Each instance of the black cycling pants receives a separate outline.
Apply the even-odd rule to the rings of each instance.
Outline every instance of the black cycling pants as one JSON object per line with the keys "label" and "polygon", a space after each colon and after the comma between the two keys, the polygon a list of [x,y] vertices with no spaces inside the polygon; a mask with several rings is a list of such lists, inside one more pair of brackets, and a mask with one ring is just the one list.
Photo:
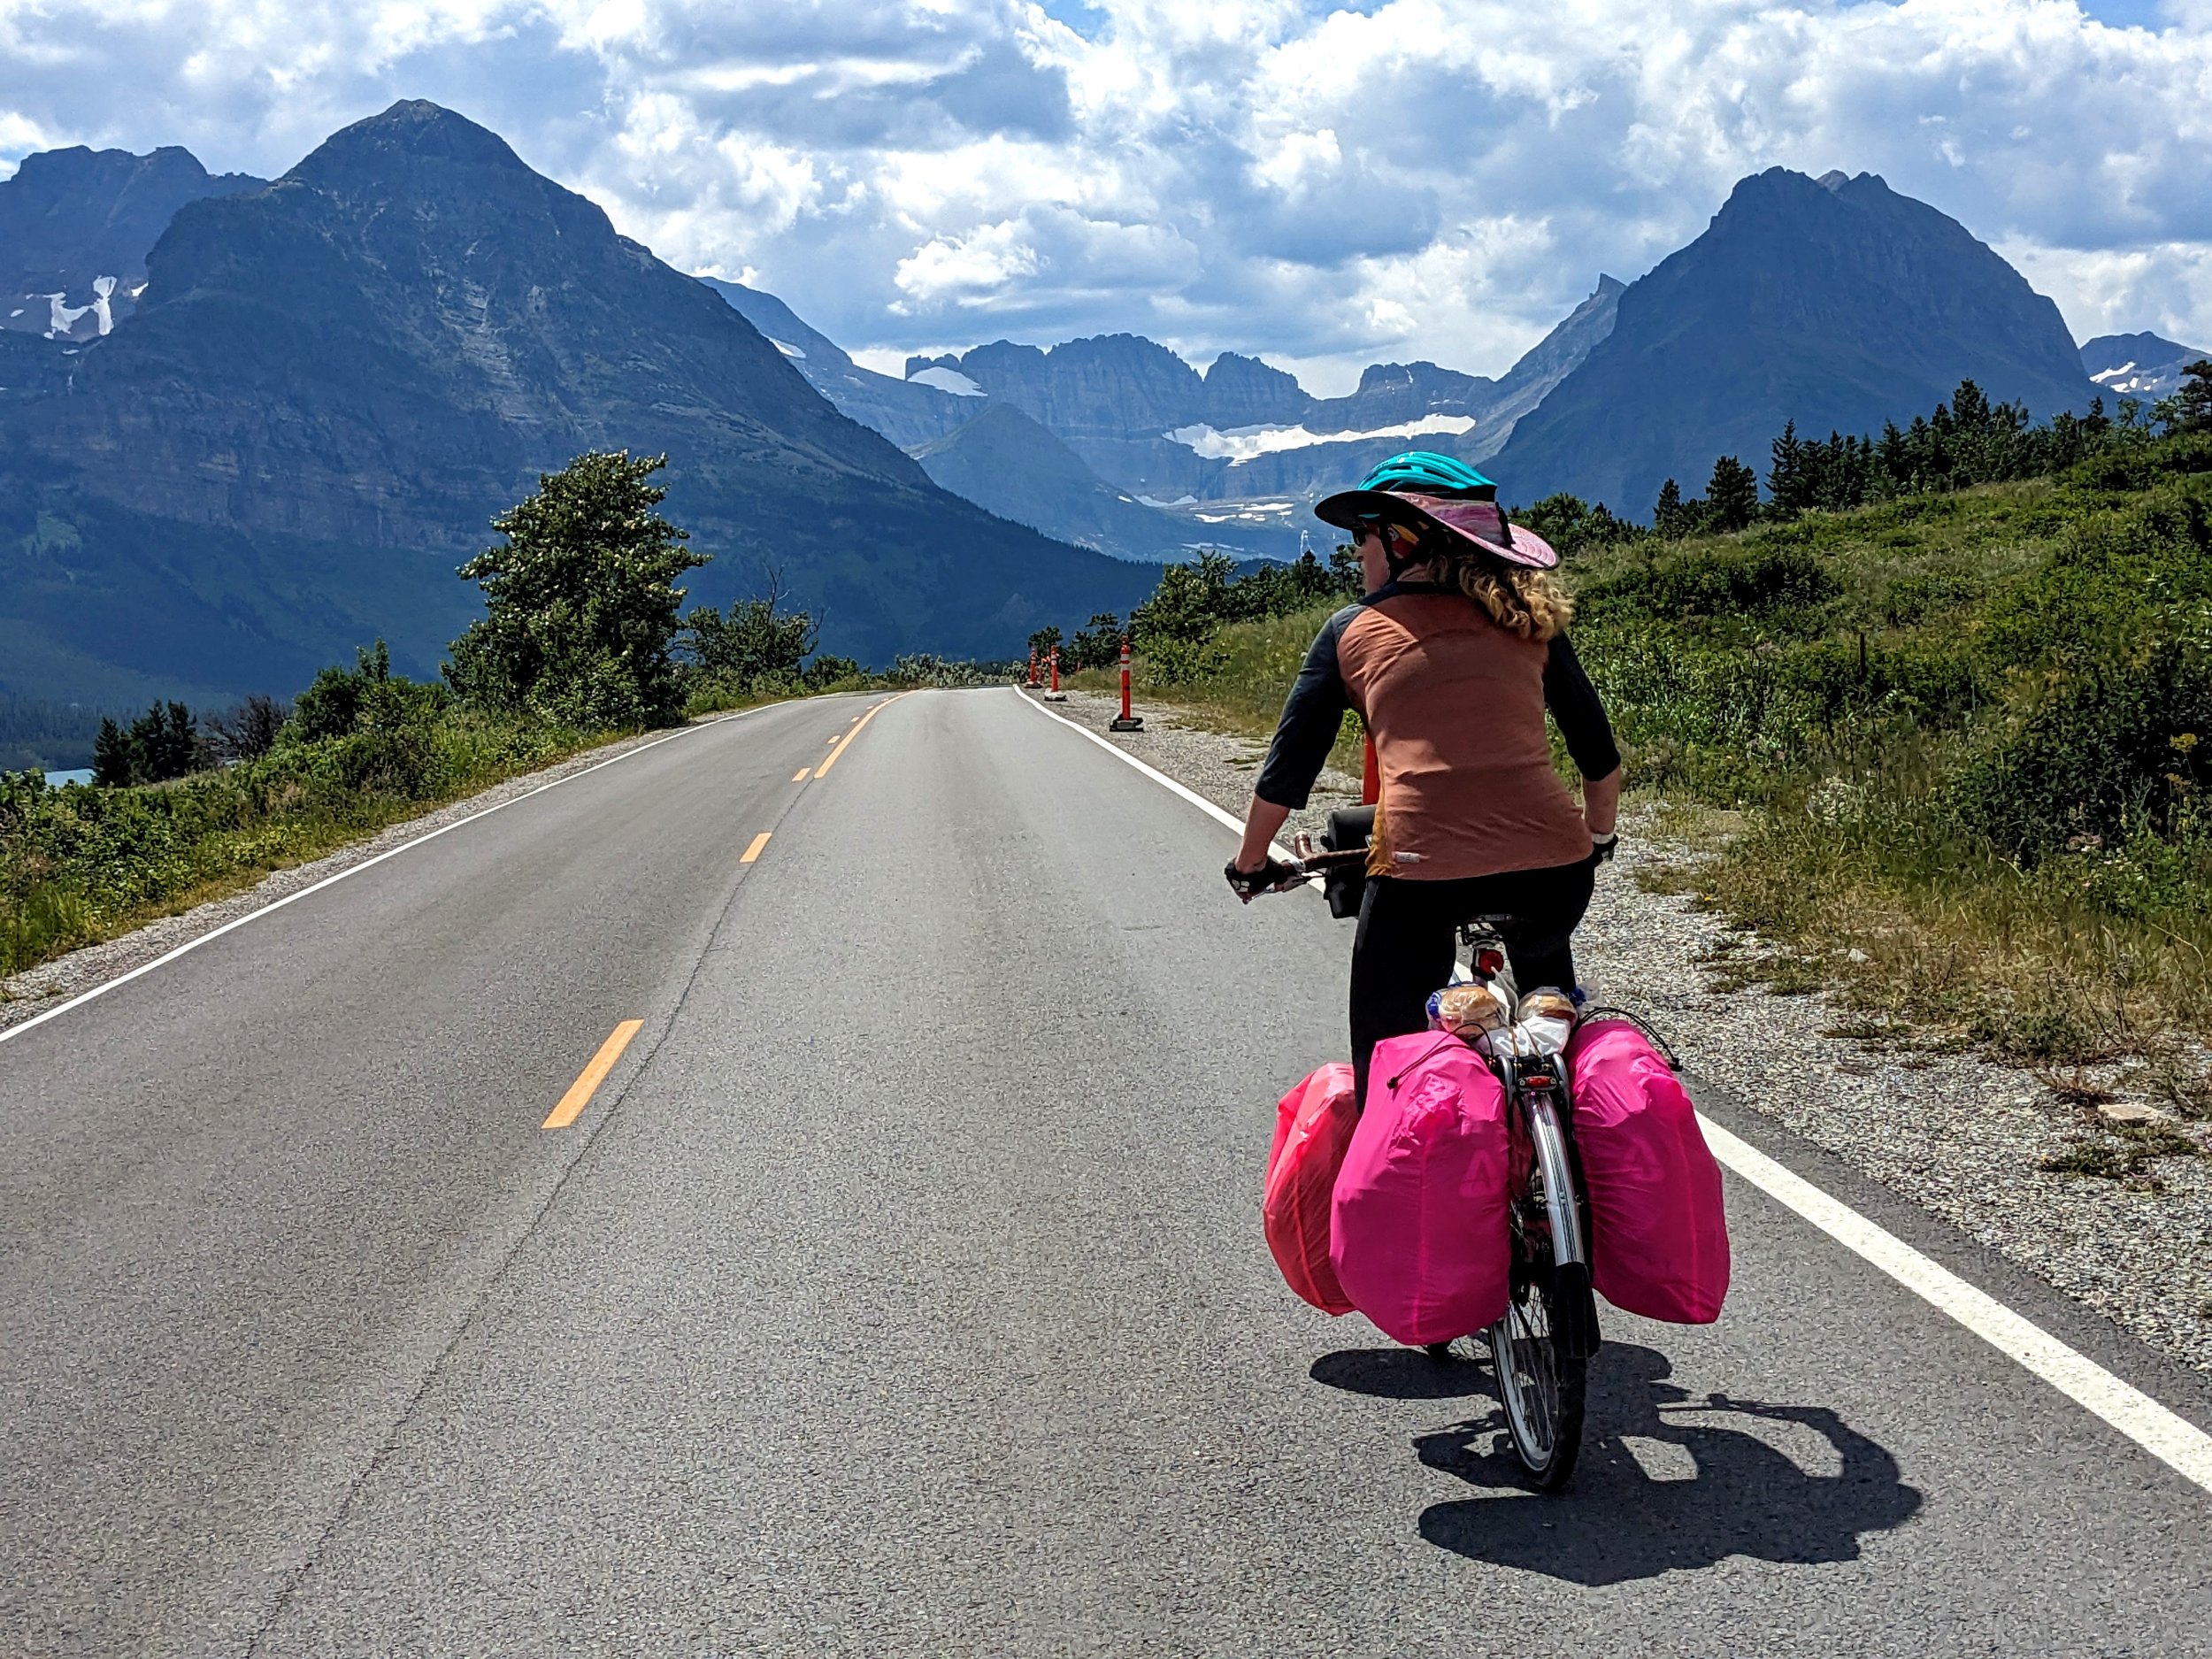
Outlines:
{"label": "black cycling pants", "polygon": [[1425,1030],[1428,996],[1446,984],[1452,970],[1457,926],[1476,916],[1510,916],[1500,930],[1517,984],[1525,992],[1546,986],[1571,991],[1576,984],[1570,937],[1586,912],[1594,887],[1595,858],[1561,866],[1449,880],[1371,876],[1365,887],[1353,948],[1349,1001],[1350,1039],[1361,1102],[1364,1105],[1369,1060],[1375,1044],[1385,1038]]}

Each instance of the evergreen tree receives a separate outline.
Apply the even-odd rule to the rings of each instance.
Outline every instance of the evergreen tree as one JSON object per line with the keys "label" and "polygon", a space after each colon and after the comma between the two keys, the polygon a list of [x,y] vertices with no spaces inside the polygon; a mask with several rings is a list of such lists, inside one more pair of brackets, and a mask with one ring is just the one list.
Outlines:
{"label": "evergreen tree", "polygon": [[1653,525],[1657,534],[1666,540],[1678,540],[1689,533],[1691,528],[1677,480],[1671,477],[1663,482],[1655,507]]}
{"label": "evergreen tree", "polygon": [[[2177,432],[2212,431],[2212,359],[2198,359],[2184,366],[2184,383],[2170,399],[2162,401],[2161,414],[2165,416],[2170,427]],[[2171,414],[2168,414],[2165,405],[2171,404]]]}
{"label": "evergreen tree", "polygon": [[1073,634],[1064,660],[1077,669],[1106,668],[1118,664],[1123,629],[1121,619],[1114,613],[1094,613],[1086,626]]}
{"label": "evergreen tree", "polygon": [[463,696],[492,707],[530,710],[582,730],[667,724],[680,718],[684,698],[672,650],[684,592],[675,580],[708,560],[683,545],[688,535],[655,511],[666,492],[648,480],[665,465],[665,456],[634,458],[626,451],[588,451],[557,473],[541,475],[539,491],[493,521],[506,543],[486,550],[460,569],[484,590],[488,613],[453,643],[446,676]]}
{"label": "evergreen tree", "polygon": [[104,717],[93,747],[95,782],[109,787],[167,781],[207,767],[211,753],[189,708],[179,701],[157,702],[126,728]]}
{"label": "evergreen tree", "polygon": [[125,787],[138,780],[129,735],[113,718],[103,716],[95,741],[93,753],[93,781],[100,787]]}
{"label": "evergreen tree", "polygon": [[154,703],[131,727],[134,769],[141,781],[161,782],[182,777],[206,765],[207,751],[192,712],[180,701]]}
{"label": "evergreen tree", "polygon": [[1740,530],[1748,526],[1759,511],[1756,478],[1752,470],[1731,455],[1717,458],[1705,497],[1708,521],[1711,528],[1723,533]]}
{"label": "evergreen tree", "polygon": [[1824,472],[1827,457],[1816,443],[1808,444],[1798,440],[1793,420],[1786,422],[1783,434],[1772,442],[1767,486],[1776,517],[1791,519],[1818,503],[1820,479],[1815,471]]}

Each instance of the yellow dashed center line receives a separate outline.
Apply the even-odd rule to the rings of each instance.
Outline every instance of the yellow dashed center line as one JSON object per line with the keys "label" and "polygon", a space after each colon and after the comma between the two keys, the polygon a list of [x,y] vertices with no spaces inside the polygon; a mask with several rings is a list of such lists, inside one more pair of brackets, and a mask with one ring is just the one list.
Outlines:
{"label": "yellow dashed center line", "polygon": [[852,742],[879,711],[910,693],[902,692],[873,706],[862,715],[817,770],[815,774],[818,779],[826,774]]}
{"label": "yellow dashed center line", "polygon": [[763,832],[756,836],[741,856],[741,864],[750,864],[759,857],[771,840],[772,832]]}
{"label": "yellow dashed center line", "polygon": [[543,1130],[566,1128],[576,1119],[642,1025],[641,1018],[620,1022],[541,1125]]}
{"label": "yellow dashed center line", "polygon": [[792,781],[796,782],[807,780],[810,774],[810,768],[802,767],[795,775]]}

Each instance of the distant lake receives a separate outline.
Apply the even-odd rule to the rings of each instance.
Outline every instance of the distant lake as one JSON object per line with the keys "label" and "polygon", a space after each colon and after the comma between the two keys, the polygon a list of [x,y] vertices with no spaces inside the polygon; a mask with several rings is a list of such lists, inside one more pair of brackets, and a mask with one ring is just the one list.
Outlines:
{"label": "distant lake", "polygon": [[65,771],[47,771],[44,775],[49,787],[58,788],[71,783],[91,784],[94,773],[88,769]]}

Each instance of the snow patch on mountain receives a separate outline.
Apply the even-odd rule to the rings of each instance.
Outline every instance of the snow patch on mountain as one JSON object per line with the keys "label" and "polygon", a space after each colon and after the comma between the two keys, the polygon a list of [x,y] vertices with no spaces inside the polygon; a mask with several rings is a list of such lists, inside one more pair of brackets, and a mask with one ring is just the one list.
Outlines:
{"label": "snow patch on mountain", "polygon": [[771,344],[787,357],[798,360],[804,360],[807,355],[804,350],[794,345],[772,336],[767,336]]}
{"label": "snow patch on mountain", "polygon": [[1202,459],[1226,459],[1235,467],[1265,455],[1325,444],[1440,434],[1462,435],[1472,430],[1477,423],[1472,416],[1435,414],[1412,421],[1362,431],[1314,433],[1303,426],[1260,426],[1220,431],[1205,425],[1187,426],[1165,433],[1166,439],[1187,448]]}
{"label": "snow patch on mountain", "polygon": [[2091,375],[2092,380],[2104,390],[2124,396],[2155,395],[2164,389],[2167,378],[2155,370],[2147,373],[2138,373],[2138,364],[2131,362]]}
{"label": "snow patch on mountain", "polygon": [[1238,503],[1233,511],[1218,513],[1210,513],[1202,511],[1194,515],[1202,522],[1211,525],[1230,524],[1262,525],[1286,518],[1294,510],[1294,503],[1288,501],[1270,501],[1259,500]]}
{"label": "snow patch on mountain", "polygon": [[924,369],[909,376],[910,382],[922,384],[955,396],[965,397],[980,397],[986,395],[980,386],[968,376],[949,367],[935,366]]}
{"label": "snow patch on mountain", "polygon": [[65,303],[65,292],[31,296],[47,300],[50,308],[47,335],[50,340],[69,337],[78,319],[93,308],[88,305],[70,308]]}
{"label": "snow patch on mountain", "polygon": [[2131,334],[2101,336],[2085,343],[2080,349],[2081,362],[2091,381],[2102,392],[2153,403],[2179,389],[2188,364],[2205,355],[2176,342],[2146,332]]}

